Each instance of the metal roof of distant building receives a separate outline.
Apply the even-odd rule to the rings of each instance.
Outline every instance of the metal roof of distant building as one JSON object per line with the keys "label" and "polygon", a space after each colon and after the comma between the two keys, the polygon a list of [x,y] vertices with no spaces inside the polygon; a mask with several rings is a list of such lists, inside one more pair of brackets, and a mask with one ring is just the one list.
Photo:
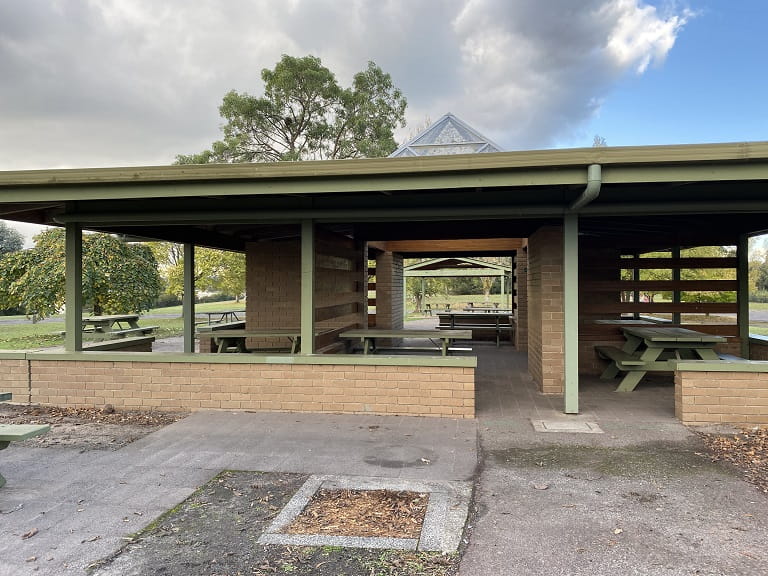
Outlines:
{"label": "metal roof of distant building", "polygon": [[403,145],[390,155],[390,157],[409,157],[460,154],[499,152],[503,151],[500,147],[452,114],[448,113],[432,124],[407,143]]}

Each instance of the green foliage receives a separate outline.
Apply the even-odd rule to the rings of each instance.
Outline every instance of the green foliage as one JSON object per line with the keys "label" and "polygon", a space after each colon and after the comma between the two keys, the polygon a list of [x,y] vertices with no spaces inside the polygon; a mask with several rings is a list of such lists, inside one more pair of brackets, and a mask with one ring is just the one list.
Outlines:
{"label": "green foliage", "polygon": [[[196,290],[203,291],[222,292],[238,299],[245,294],[245,254],[217,250],[206,248],[196,248],[194,278]],[[183,249],[182,245],[165,242],[151,243],[151,248],[159,264],[163,280],[163,292],[181,298],[184,291],[183,273],[184,269]]]}
{"label": "green foliage", "polygon": [[225,121],[222,140],[213,143],[211,149],[197,154],[176,156],[176,164],[190,164],[216,162],[265,162],[319,159],[337,159],[386,156],[397,148],[393,133],[398,124],[405,126],[406,100],[389,76],[371,61],[364,71],[355,74],[351,88],[341,88],[332,72],[315,56],[299,58],[284,55],[273,70],[263,69],[261,74],[264,85],[264,97],[231,91],[225,95],[218,112]]}
{"label": "green foliage", "polygon": [[24,238],[22,234],[4,222],[0,220],[0,256],[21,250],[23,248]]}
{"label": "green foliage", "polygon": [[[143,244],[130,244],[108,234],[85,234],[83,238],[83,298],[91,307],[94,314],[136,312],[147,309],[155,302],[160,290],[160,280],[155,259],[150,249]],[[40,318],[52,315],[60,311],[65,303],[65,234],[63,229],[49,229],[35,236],[35,245],[32,249],[10,254],[0,260],[0,308],[17,307]]]}

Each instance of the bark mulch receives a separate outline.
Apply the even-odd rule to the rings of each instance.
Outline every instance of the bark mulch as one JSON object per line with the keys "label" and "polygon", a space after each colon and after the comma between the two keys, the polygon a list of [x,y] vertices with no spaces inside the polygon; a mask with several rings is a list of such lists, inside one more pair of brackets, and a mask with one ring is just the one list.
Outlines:
{"label": "bark mulch", "polygon": [[740,433],[733,435],[705,434],[701,435],[710,452],[710,458],[714,461],[724,461],[730,463],[741,471],[745,480],[754,485],[764,493],[768,493],[768,428],[754,428],[752,429],[743,429]]}
{"label": "bark mulch", "polygon": [[284,532],[291,534],[313,534],[364,537],[419,538],[429,498],[428,494],[401,491],[379,490],[318,490],[302,512]]}

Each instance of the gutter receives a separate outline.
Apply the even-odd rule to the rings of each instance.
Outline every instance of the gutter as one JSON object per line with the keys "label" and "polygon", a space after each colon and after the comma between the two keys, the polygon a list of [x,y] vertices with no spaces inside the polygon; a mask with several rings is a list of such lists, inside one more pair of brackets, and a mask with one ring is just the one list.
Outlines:
{"label": "gutter", "polygon": [[578,198],[577,198],[570,204],[569,209],[572,211],[576,211],[590,203],[598,197],[601,189],[602,182],[601,165],[599,164],[593,164],[588,167],[587,181],[587,185]]}

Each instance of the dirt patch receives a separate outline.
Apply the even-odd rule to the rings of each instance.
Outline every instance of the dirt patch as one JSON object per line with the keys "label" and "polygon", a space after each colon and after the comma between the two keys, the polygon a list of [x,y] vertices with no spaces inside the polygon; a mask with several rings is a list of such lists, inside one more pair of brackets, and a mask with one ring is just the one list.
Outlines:
{"label": "dirt patch", "polygon": [[247,574],[257,576],[280,574],[327,576],[369,576],[373,574],[392,576],[451,576],[457,574],[458,554],[448,555],[390,550],[372,550],[324,546],[314,547],[259,545],[256,541],[306,480],[307,475],[295,474],[226,471],[220,474],[179,505],[129,540],[124,548],[91,570],[93,576],[156,574],[171,576],[186,576],[190,574],[223,575]]}
{"label": "dirt patch", "polygon": [[315,534],[362,537],[419,538],[429,499],[429,494],[384,490],[318,490],[302,512],[284,531],[289,534]]}
{"label": "dirt patch", "polygon": [[11,424],[50,424],[52,429],[48,433],[26,441],[20,444],[48,447],[57,446],[73,447],[88,450],[118,449],[186,416],[184,412],[137,411],[116,411],[109,406],[104,409],[86,408],[65,408],[37,405],[19,405],[0,403],[0,423]]}

